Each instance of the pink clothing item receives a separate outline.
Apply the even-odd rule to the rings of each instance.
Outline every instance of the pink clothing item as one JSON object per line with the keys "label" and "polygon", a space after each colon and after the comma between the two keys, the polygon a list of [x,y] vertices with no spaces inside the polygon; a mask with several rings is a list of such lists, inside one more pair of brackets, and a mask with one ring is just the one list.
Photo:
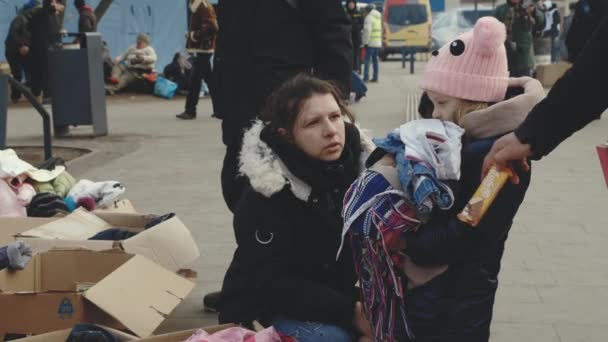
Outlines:
{"label": "pink clothing item", "polygon": [[23,206],[27,206],[29,205],[31,201],[37,193],[33,186],[28,183],[24,183],[17,189],[16,194],[18,199]]}
{"label": "pink clothing item", "polygon": [[282,337],[272,326],[259,332],[257,332],[238,327],[233,327],[217,332],[213,334],[209,334],[203,330],[199,330],[185,342],[291,342],[294,340],[289,337]]}
{"label": "pink clothing item", "polygon": [[434,52],[431,59],[427,65],[423,76],[421,85],[423,89],[460,99],[483,102],[501,102],[505,97],[509,81],[509,75],[506,51],[504,45],[506,38],[506,30],[504,24],[492,17],[483,17],[478,20],[473,29],[463,34],[453,41]]}
{"label": "pink clothing item", "polygon": [[26,208],[19,200],[16,194],[13,190],[4,179],[0,179],[0,217],[23,217],[27,216]]}

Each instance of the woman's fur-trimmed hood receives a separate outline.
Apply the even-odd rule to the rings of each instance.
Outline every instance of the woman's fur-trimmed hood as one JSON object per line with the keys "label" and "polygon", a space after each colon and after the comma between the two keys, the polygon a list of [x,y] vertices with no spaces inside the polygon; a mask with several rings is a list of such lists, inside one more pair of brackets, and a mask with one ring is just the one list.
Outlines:
{"label": "woman's fur-trimmed hood", "polygon": [[[253,189],[266,197],[270,197],[280,191],[288,184],[295,197],[303,201],[307,201],[310,195],[312,190],[311,186],[292,174],[276,153],[259,137],[265,125],[261,120],[256,120],[250,129],[246,131],[244,135],[243,144],[239,157],[239,173],[244,176],[248,177],[250,184]],[[362,149],[360,165],[361,165],[360,171],[364,170],[364,162],[369,154],[373,150],[374,146],[370,139],[359,129],[361,137],[361,145]]]}

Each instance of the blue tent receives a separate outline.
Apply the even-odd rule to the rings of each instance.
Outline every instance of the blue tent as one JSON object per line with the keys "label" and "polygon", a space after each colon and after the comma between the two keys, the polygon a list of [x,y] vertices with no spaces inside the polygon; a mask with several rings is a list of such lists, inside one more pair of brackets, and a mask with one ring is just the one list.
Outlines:
{"label": "blue tent", "polygon": [[[158,56],[157,69],[162,70],[163,66],[170,62],[175,52],[182,50],[185,45],[185,33],[187,29],[187,1],[149,0],[114,0],[98,25],[98,30],[108,45],[112,56],[117,56],[135,42],[138,33],[147,33],[151,38],[151,44],[155,49]],[[4,39],[7,35],[9,26],[17,11],[28,0],[0,0],[0,46],[0,60],[4,60]],[[73,5],[73,0],[68,0],[64,22],[64,28],[69,32],[77,32],[78,14]],[[86,3],[95,8],[100,0],[90,0]]]}

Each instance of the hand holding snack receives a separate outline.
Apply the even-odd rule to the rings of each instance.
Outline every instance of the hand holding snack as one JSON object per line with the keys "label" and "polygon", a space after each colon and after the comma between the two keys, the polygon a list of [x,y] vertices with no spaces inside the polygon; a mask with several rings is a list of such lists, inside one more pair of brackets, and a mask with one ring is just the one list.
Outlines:
{"label": "hand holding snack", "polygon": [[512,169],[508,168],[498,171],[497,167],[494,164],[483,179],[480,185],[472,197],[458,217],[462,221],[474,227],[477,226],[506,182],[514,173]]}

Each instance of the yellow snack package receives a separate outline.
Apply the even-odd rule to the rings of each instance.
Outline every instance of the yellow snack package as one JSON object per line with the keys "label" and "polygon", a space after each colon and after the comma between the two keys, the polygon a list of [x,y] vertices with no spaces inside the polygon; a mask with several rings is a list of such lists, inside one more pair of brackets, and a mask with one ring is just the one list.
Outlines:
{"label": "yellow snack package", "polygon": [[476,191],[461,213],[458,214],[458,218],[462,221],[474,227],[477,226],[487,211],[499,192],[513,173],[511,169],[507,168],[499,172],[493,165]]}

